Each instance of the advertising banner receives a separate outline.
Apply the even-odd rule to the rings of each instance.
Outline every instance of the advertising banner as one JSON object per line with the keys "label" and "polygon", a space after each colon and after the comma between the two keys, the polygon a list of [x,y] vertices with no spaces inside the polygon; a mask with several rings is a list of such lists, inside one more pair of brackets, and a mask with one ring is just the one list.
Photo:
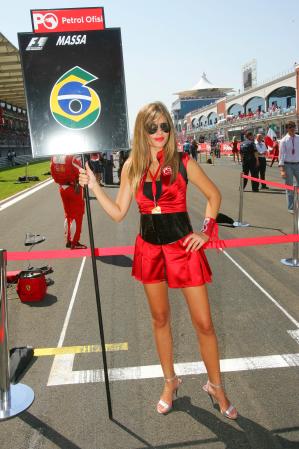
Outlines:
{"label": "advertising banner", "polygon": [[99,152],[129,148],[128,137],[128,125],[123,61],[120,28],[111,28],[101,31],[91,31],[80,33],[51,33],[39,35],[32,33],[18,33],[19,46],[23,73],[33,157],[40,157],[58,154],[67,154]]}
{"label": "advertising banner", "polygon": [[32,31],[36,33],[64,32],[75,31],[80,31],[101,30],[105,29],[104,10],[101,6],[97,8],[88,8],[48,10],[31,10]]}

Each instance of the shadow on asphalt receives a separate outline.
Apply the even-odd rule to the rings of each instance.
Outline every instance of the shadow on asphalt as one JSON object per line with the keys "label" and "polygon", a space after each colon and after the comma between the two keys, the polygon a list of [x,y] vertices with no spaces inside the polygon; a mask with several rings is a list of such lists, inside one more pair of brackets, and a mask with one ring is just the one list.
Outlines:
{"label": "shadow on asphalt", "polygon": [[62,435],[54,429],[27,411],[18,416],[21,420],[34,429],[38,431],[39,434],[53,443],[59,448],[64,449],[82,449],[74,443]]}
{"label": "shadow on asphalt", "polygon": [[132,267],[132,259],[126,256],[122,255],[117,255],[113,256],[99,256],[95,259],[104,263],[121,267]]}
{"label": "shadow on asphalt", "polygon": [[[221,442],[225,445],[225,449],[298,449],[298,442],[291,441],[274,433],[281,432],[290,432],[295,428],[285,429],[279,429],[275,431],[270,431],[253,421],[240,415],[234,422],[222,417],[219,418],[212,413],[191,403],[190,397],[185,396],[174,401],[174,407],[171,413],[183,412],[187,414],[202,426],[206,426],[216,437],[197,440],[184,441],[173,443],[168,443],[154,446],[152,445],[134,432],[118,421],[114,419],[111,420],[122,429],[137,440],[144,444],[137,449],[174,449],[188,447],[197,447],[201,446],[206,448],[208,444]],[[219,411],[218,404],[213,405]],[[239,429],[235,427],[236,423],[239,427]]]}
{"label": "shadow on asphalt", "polygon": [[[285,190],[278,189],[274,189],[268,188],[270,189],[261,189],[260,188],[259,193],[270,194],[278,194],[285,195]],[[252,193],[256,193],[249,190],[245,190],[244,193],[248,194]]]}
{"label": "shadow on asphalt", "polygon": [[[171,413],[183,412],[187,414],[201,425],[205,425],[217,437],[198,440],[183,441],[174,443],[157,445],[154,446],[139,435],[114,418],[111,421],[124,431],[142,444],[138,449],[175,449],[187,447],[197,447],[201,446],[206,448],[208,444],[220,442],[225,443],[225,449],[298,449],[298,442],[291,441],[276,434],[288,432],[298,431],[298,427],[279,429],[270,431],[253,421],[240,415],[236,421],[230,424],[229,420],[222,417],[218,418],[214,414],[192,404],[189,397],[185,396],[174,401],[174,407]],[[83,449],[62,435],[54,429],[27,411],[18,416],[21,420],[34,429],[43,437],[55,444],[59,449]],[[240,429],[235,428],[235,423],[237,423]]]}
{"label": "shadow on asphalt", "polygon": [[53,295],[49,294],[46,294],[45,298],[41,301],[37,302],[32,302],[22,303],[32,307],[47,307],[52,305],[56,303],[57,301],[57,297]]}
{"label": "shadow on asphalt", "polygon": [[[226,449],[280,449],[293,449],[298,448],[298,442],[291,441],[283,437],[272,434],[275,432],[269,430],[257,423],[243,416],[239,415],[238,419],[233,422],[223,417],[218,417],[204,409],[196,406],[191,403],[190,397],[185,396],[174,401],[174,407],[172,413],[182,412],[187,413],[190,417],[196,421],[202,426],[206,426],[217,437],[203,440],[184,441],[171,444],[156,445],[154,449],[163,449],[180,448],[191,446],[200,446],[207,447],[206,444],[220,442],[224,444]],[[145,449],[153,446],[145,446],[137,449]],[[216,404],[213,406],[219,411],[218,405]],[[240,430],[234,427],[238,423]]]}
{"label": "shadow on asphalt", "polygon": [[251,225],[248,227],[258,229],[263,229],[268,230],[275,231],[279,232],[284,235],[288,235],[287,233],[278,228],[267,227],[265,226],[259,226],[249,224]]}

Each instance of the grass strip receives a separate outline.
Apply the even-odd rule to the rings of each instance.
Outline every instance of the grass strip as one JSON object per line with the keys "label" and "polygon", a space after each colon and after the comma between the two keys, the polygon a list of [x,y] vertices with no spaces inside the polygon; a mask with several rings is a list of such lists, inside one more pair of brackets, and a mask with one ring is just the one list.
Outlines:
{"label": "grass strip", "polygon": [[[0,170],[0,200],[5,199],[15,194],[25,190],[32,186],[36,185],[40,181],[45,180],[51,176],[48,174],[50,170],[50,160],[40,162],[32,162],[27,165],[27,164]],[[24,183],[18,183],[18,177],[30,176],[28,177],[36,176],[39,178],[39,181],[31,181]]]}

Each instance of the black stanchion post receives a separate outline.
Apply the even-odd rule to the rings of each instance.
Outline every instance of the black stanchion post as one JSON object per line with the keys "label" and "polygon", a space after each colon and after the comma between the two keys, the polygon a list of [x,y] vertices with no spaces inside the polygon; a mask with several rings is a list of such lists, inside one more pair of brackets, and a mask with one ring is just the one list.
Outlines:
{"label": "black stanchion post", "polygon": [[27,182],[28,178],[28,167],[29,163],[27,162],[26,161],[25,172],[25,179]]}
{"label": "black stanchion post", "polygon": [[235,227],[246,227],[250,226],[250,224],[242,221],[243,219],[243,191],[244,193],[243,184],[243,172],[240,173],[239,197],[239,204],[238,221],[234,222],[233,225]]}
{"label": "black stanchion post", "polygon": [[[295,185],[297,186],[294,186],[294,210],[293,233],[298,235],[299,231],[299,186]],[[293,245],[293,258],[281,259],[281,263],[288,266],[295,267],[299,267],[299,256],[298,252],[299,242],[294,242]]]}
{"label": "black stanchion post", "polygon": [[10,385],[9,351],[8,348],[8,321],[7,306],[6,283],[7,250],[0,249],[0,421],[3,420],[14,417],[30,407],[34,399],[34,393],[32,389],[26,385],[22,384]]}
{"label": "black stanchion post", "polygon": [[[90,205],[90,200],[87,186],[84,186],[84,192],[88,224],[89,234],[91,253],[91,257],[93,273],[95,293],[97,305],[98,319],[102,352],[103,365],[104,371],[105,382],[107,402],[108,412],[110,421],[113,418],[109,381],[107,361],[103,323],[101,307],[99,285],[98,279],[96,262],[93,230]],[[82,154],[82,162],[84,167],[87,160],[86,156]]]}

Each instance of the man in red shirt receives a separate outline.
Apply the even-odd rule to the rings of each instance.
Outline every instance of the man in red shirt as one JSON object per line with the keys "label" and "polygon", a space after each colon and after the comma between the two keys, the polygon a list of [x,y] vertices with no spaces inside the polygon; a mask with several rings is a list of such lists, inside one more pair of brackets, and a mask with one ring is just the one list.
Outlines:
{"label": "man in red shirt", "polygon": [[71,155],[56,155],[51,158],[51,173],[54,180],[59,186],[59,190],[61,197],[65,214],[65,233],[66,247],[73,249],[82,249],[87,246],[79,242],[82,226],[83,217],[85,209],[82,187],[78,184],[79,170],[82,166],[80,157]]}

